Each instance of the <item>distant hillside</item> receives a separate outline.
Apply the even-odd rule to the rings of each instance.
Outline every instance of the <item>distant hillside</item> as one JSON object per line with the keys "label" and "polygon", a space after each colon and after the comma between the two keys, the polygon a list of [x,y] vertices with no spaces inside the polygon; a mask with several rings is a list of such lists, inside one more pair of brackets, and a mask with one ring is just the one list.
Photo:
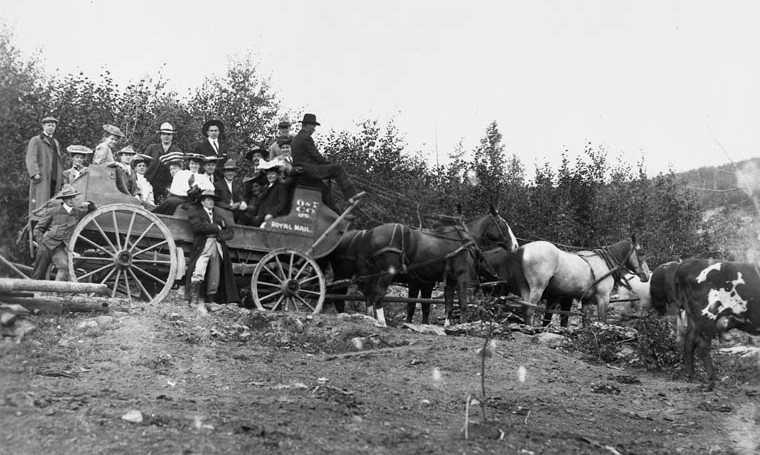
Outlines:
{"label": "distant hillside", "polygon": [[[707,166],[675,174],[677,178],[682,181],[699,196],[700,205],[703,210],[708,210],[723,206],[737,206],[749,210],[754,208],[751,200],[740,186],[745,187],[748,182],[755,195],[760,196],[760,158],[754,158],[730,164],[715,166]],[[737,169],[742,169],[745,184],[740,185],[737,181]]]}

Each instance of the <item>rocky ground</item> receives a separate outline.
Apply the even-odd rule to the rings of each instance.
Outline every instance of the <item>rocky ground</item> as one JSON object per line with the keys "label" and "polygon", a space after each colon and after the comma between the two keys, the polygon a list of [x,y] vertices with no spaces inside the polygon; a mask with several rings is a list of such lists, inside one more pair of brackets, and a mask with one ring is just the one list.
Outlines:
{"label": "rocky ground", "polygon": [[[16,454],[151,453],[159,454],[270,453],[370,453],[659,454],[751,454],[760,451],[760,367],[756,353],[736,348],[734,353],[713,352],[722,378],[712,392],[699,382],[686,382],[678,371],[648,372],[624,356],[609,364],[571,347],[565,339],[547,335],[539,337],[499,327],[492,343],[485,351],[480,322],[464,326],[446,336],[417,332],[403,327],[398,315],[389,310],[390,328],[379,329],[361,315],[343,316],[328,314],[315,316],[261,313],[234,307],[217,307],[205,317],[192,310],[174,295],[159,306],[125,308],[101,314],[77,313],[27,318],[37,327],[16,344],[9,336],[0,346],[0,453]],[[485,377],[481,376],[481,354],[485,353]]]}

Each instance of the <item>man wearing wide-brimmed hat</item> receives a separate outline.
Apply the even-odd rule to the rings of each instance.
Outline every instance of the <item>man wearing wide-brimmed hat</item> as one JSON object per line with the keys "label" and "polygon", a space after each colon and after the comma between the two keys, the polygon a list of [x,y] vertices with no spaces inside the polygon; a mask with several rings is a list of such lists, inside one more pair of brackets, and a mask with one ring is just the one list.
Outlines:
{"label": "man wearing wide-brimmed hat", "polygon": [[[303,118],[301,128],[294,138],[291,146],[293,161],[293,167],[302,169],[303,175],[300,179],[303,183],[320,185],[322,179],[335,179],[343,194],[351,203],[365,195],[364,191],[358,192],[342,165],[332,163],[319,152],[312,137],[318,123],[315,114],[306,113]],[[332,204],[327,193],[328,189],[323,185],[323,199],[328,206]]]}
{"label": "man wearing wide-brimmed hat", "polygon": [[95,209],[95,205],[91,202],[86,202],[79,207],[75,207],[76,197],[81,194],[67,183],[55,197],[61,200],[61,205],[49,208],[43,217],[36,225],[33,232],[34,239],[38,242],[38,246],[33,265],[32,279],[45,279],[51,259],[57,270],[56,281],[62,281],[68,280],[68,263],[66,248],[76,225],[87,213]]}
{"label": "man wearing wide-brimmed hat", "polygon": [[170,122],[163,122],[156,133],[159,134],[160,142],[149,145],[145,150],[145,154],[153,158],[147,165],[147,169],[144,176],[153,188],[156,202],[160,203],[166,196],[168,188],[172,180],[168,167],[164,166],[159,158],[170,153],[184,153],[173,141],[176,131]]}
{"label": "man wearing wide-brimmed hat", "polygon": [[57,127],[58,121],[55,117],[44,117],[41,122],[43,132],[30,139],[27,147],[25,160],[28,174],[30,178],[29,201],[29,213],[41,207],[55,194],[59,191],[63,183],[63,154],[59,142],[53,136]]}
{"label": "man wearing wide-brimmed hat", "polygon": [[241,183],[234,181],[238,167],[233,159],[225,162],[221,169],[224,175],[224,178],[215,182],[215,190],[220,199],[216,206],[232,211],[236,222],[238,221],[239,215],[247,209],[247,204],[244,199]]}
{"label": "man wearing wide-brimmed hat", "polygon": [[63,172],[63,184],[70,184],[80,176],[87,172],[87,166],[85,162],[86,157],[93,154],[93,150],[85,146],[77,145],[69,145],[66,150],[69,154],[71,158],[72,164],[71,168],[67,169]]}
{"label": "man wearing wide-brimmed hat", "polygon": [[204,304],[198,302],[201,294],[206,295],[206,302],[226,303],[239,302],[237,290],[229,251],[225,242],[233,238],[234,232],[232,228],[234,222],[228,212],[215,206],[218,197],[213,189],[205,188],[198,197],[198,204],[192,204],[188,214],[188,219],[194,235],[190,259],[186,274],[186,290],[188,301],[191,306],[196,306],[200,312],[205,313],[206,309]]}
{"label": "man wearing wide-brimmed hat", "polygon": [[[209,157],[215,157],[223,162],[228,159],[228,154],[226,149],[221,142],[221,136],[225,130],[225,126],[223,122],[219,120],[210,120],[202,125],[202,132],[204,139],[196,144],[193,150],[194,153],[203,155]],[[220,172],[217,177],[221,178],[223,177]]]}
{"label": "man wearing wide-brimmed hat", "polygon": [[112,150],[117,144],[120,139],[124,138],[124,135],[118,127],[108,124],[103,125],[104,134],[102,141],[95,149],[93,159],[93,164],[102,165],[114,162],[114,156]]}

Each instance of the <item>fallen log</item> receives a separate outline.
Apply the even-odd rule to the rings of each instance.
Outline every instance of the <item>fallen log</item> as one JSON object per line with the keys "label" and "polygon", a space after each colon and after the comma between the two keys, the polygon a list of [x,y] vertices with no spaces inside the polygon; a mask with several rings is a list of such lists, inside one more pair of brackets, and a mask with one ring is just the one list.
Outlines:
{"label": "fallen log", "polygon": [[102,295],[106,295],[109,291],[108,286],[104,284],[84,283],[65,281],[56,281],[4,278],[0,278],[0,294],[9,293],[19,291],[50,292],[71,293],[92,293]]}
{"label": "fallen log", "polygon": [[64,298],[53,296],[48,296],[33,298],[10,297],[5,295],[0,295],[0,302],[10,304],[19,304],[28,310],[42,314],[61,314],[67,312],[109,312],[114,301],[114,299],[99,297],[76,297]]}

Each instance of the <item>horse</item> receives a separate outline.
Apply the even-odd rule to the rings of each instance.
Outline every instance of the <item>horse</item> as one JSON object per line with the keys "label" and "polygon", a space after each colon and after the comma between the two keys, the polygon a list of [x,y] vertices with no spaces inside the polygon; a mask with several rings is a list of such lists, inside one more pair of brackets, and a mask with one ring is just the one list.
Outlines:
{"label": "horse", "polygon": [[[440,227],[430,230],[417,230],[398,223],[383,224],[372,229],[369,237],[365,239],[364,254],[373,266],[364,271],[367,281],[365,292],[368,313],[376,318],[379,326],[386,326],[382,301],[388,287],[398,274],[403,274],[413,281],[431,286],[442,279],[445,283],[444,295],[446,302],[446,326],[450,325],[450,320],[453,309],[453,292],[458,290],[460,310],[460,322],[466,322],[467,286],[480,283],[478,272],[481,260],[480,249],[494,245],[513,251],[517,249],[518,242],[505,219],[491,205],[489,213],[464,224]],[[409,308],[409,303],[407,315],[414,313]]]}
{"label": "horse", "polygon": [[[547,292],[549,297],[560,300],[566,304],[573,302],[565,298],[576,298],[581,300],[585,314],[587,304],[593,299],[597,302],[599,319],[605,323],[611,291],[615,283],[620,283],[621,272],[626,269],[637,275],[643,283],[649,280],[638,254],[640,247],[633,235],[630,240],[626,239],[592,251],[583,251],[572,253],[561,250],[550,242],[538,241],[526,244],[517,251],[515,258],[511,259],[512,269],[507,273],[517,277],[516,286],[522,299],[535,306]],[[527,315],[531,321],[533,312],[532,308],[528,308]]]}

